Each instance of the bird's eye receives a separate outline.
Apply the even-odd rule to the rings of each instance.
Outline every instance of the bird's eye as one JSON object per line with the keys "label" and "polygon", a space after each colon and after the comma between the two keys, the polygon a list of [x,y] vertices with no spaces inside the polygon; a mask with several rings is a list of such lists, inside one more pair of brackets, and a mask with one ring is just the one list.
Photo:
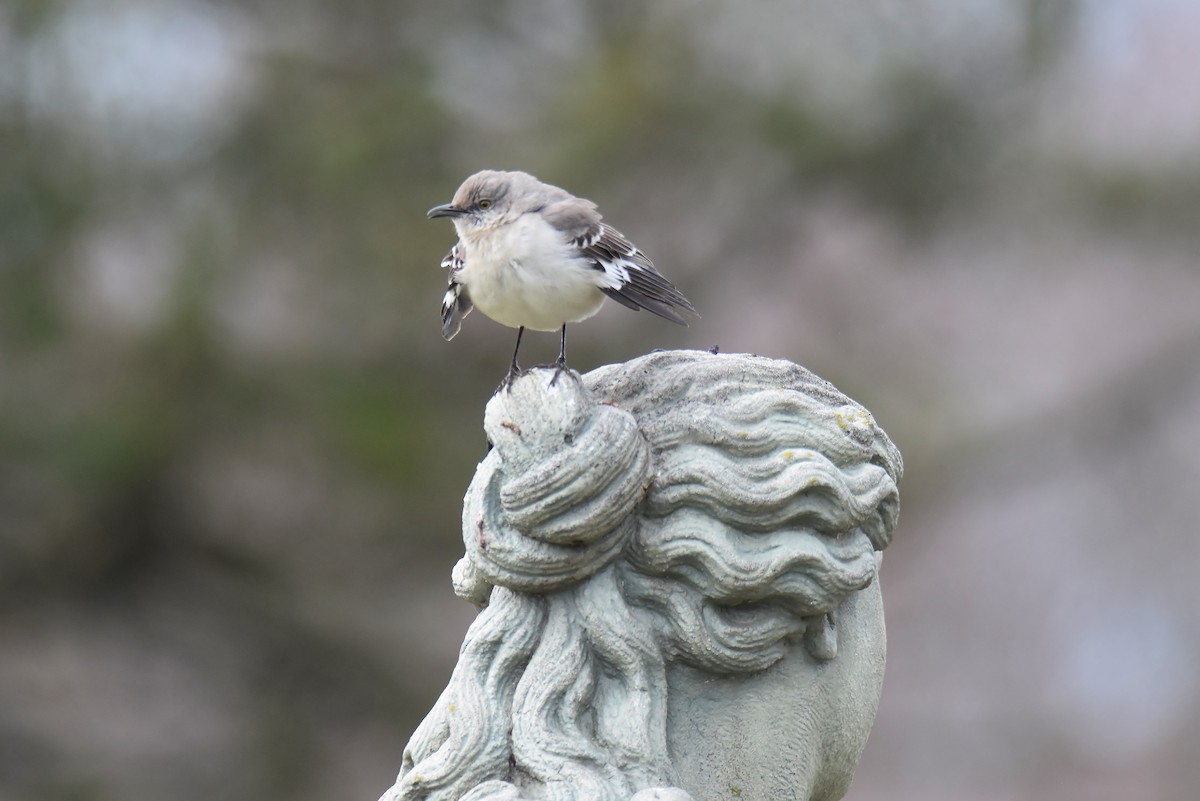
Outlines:
{"label": "bird's eye", "polygon": [[478,208],[485,210],[489,209],[493,206],[493,201],[489,199],[483,199],[477,202]]}

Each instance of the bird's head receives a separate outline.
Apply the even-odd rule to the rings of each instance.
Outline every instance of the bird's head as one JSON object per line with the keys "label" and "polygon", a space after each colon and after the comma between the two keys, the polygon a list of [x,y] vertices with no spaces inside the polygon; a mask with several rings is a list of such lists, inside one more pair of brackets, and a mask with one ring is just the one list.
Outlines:
{"label": "bird's head", "polygon": [[450,203],[434,207],[428,211],[428,218],[450,217],[454,223],[460,237],[512,221],[521,215],[542,208],[550,198],[547,190],[557,189],[542,184],[533,176],[523,172],[510,172],[486,170],[470,175],[459,188]]}

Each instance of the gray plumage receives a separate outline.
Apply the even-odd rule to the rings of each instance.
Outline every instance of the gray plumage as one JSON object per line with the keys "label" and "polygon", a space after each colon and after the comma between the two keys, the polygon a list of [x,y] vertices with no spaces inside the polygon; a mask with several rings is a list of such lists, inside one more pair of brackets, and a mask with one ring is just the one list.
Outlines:
{"label": "gray plumage", "polygon": [[645,309],[675,323],[686,326],[687,322],[675,309],[683,310],[695,314],[694,306],[656,270],[652,262],[621,233],[603,221],[593,202],[577,198],[571,198],[549,206],[543,213],[548,223],[565,234],[588,261],[593,269],[609,274],[615,272],[622,278],[619,286],[602,286],[601,291],[610,298],[633,310]]}
{"label": "gray plumage", "polygon": [[[475,308],[506,326],[547,331],[563,329],[563,344],[558,363],[565,366],[565,324],[584,320],[597,312],[607,297],[633,310],[645,309],[674,323],[688,325],[683,314],[697,315],[693,306],[624,235],[604,222],[595,204],[521,172],[483,171],[469,177],[458,189],[452,202],[429,210],[429,217],[451,217],[460,238],[441,263],[449,270],[449,283],[442,305],[443,336],[449,340],[459,332],[463,319]],[[513,370],[518,370],[514,353]]]}

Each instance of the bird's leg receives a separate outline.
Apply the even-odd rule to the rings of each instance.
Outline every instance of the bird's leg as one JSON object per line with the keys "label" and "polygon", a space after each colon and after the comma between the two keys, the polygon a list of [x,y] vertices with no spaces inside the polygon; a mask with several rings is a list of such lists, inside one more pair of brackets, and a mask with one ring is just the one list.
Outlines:
{"label": "bird's leg", "polygon": [[518,377],[522,371],[518,363],[518,355],[524,328],[523,326],[518,328],[518,333],[511,364],[509,371],[501,383],[497,390],[510,388],[514,379]]}
{"label": "bird's leg", "polygon": [[555,373],[551,380],[550,385],[553,386],[560,375],[568,370],[566,358],[565,348],[566,324],[564,323],[561,330],[560,347],[560,353],[554,364],[555,369]]}
{"label": "bird's leg", "polygon": [[510,375],[514,376],[521,373],[521,369],[518,360],[519,349],[524,330],[524,326],[519,327],[510,369]]}

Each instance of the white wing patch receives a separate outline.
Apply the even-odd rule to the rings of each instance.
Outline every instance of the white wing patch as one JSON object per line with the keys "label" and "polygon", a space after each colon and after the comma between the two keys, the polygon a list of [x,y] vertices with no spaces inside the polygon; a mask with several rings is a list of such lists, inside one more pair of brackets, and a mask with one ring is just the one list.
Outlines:
{"label": "white wing patch", "polygon": [[603,268],[604,278],[602,285],[611,289],[619,289],[630,282],[629,270],[632,268],[636,269],[636,265],[623,259],[611,260],[597,258],[595,261]]}
{"label": "white wing patch", "polygon": [[683,325],[687,324],[680,311],[695,314],[695,308],[680,292],[655,269],[651,261],[621,233],[603,222],[586,230],[572,241],[592,263],[595,268],[603,272],[603,278],[599,283],[601,290],[610,298],[632,309],[645,309],[664,318]]}
{"label": "white wing patch", "polygon": [[463,284],[459,282],[459,275],[464,265],[460,244],[456,243],[442,261],[440,266],[449,269],[449,284],[443,299],[441,310],[443,326],[443,335],[446,340],[451,340],[460,330],[462,321],[473,309],[473,304]]}
{"label": "white wing patch", "polygon": [[453,274],[460,270],[463,265],[463,261],[460,243],[456,242],[455,244],[443,259],[439,265],[443,268],[449,268]]}

